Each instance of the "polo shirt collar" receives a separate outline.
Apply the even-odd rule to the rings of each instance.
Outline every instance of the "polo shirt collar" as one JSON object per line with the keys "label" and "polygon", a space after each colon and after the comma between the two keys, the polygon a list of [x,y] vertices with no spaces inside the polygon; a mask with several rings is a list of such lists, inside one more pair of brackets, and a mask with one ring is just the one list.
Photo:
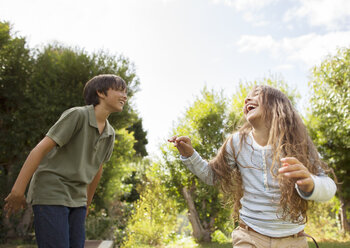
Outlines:
{"label": "polo shirt collar", "polygon": [[[93,104],[88,106],[89,122],[90,126],[94,127],[98,129],[98,127],[95,113]],[[104,129],[101,135],[102,136],[108,136],[113,135],[113,129],[109,123],[107,119],[106,121],[106,124]]]}
{"label": "polo shirt collar", "polygon": [[106,124],[105,128],[104,133],[107,132],[108,137],[109,136],[114,134],[114,130],[112,126],[110,125],[108,120],[106,120]]}
{"label": "polo shirt collar", "polygon": [[95,114],[94,107],[93,105],[90,105],[86,108],[88,108],[89,118],[89,124],[93,127],[98,128],[97,122]]}

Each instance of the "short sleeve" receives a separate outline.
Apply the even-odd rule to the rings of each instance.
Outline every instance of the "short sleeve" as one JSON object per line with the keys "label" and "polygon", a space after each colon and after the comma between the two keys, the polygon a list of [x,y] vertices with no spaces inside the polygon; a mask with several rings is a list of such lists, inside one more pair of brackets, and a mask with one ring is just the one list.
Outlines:
{"label": "short sleeve", "polygon": [[112,155],[114,147],[115,139],[115,135],[113,135],[112,141],[109,147],[109,149],[104,161],[104,163],[109,161]]}
{"label": "short sleeve", "polygon": [[73,108],[68,110],[67,110],[63,113],[59,119],[50,129],[46,135],[51,138],[61,147],[68,143],[70,139],[79,129],[79,127],[81,123],[81,119],[82,115],[78,109],[77,108]]}

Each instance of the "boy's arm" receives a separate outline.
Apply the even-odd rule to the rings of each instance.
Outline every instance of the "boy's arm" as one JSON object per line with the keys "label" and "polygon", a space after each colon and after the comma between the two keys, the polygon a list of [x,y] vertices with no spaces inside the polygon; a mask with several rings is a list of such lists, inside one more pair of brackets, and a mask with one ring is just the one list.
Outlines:
{"label": "boy's arm", "polygon": [[91,183],[88,185],[87,190],[87,209],[91,203],[95,192],[98,184],[102,175],[103,169],[102,163],[97,173]]}
{"label": "boy's arm", "polygon": [[32,176],[36,170],[43,157],[55,147],[56,143],[50,138],[47,136],[42,139],[30,153],[27,158],[23,165],[14,185],[9,195],[5,199],[6,204],[5,205],[4,210],[7,211],[8,218],[12,213],[14,213],[25,206],[25,199],[24,194],[27,186]]}

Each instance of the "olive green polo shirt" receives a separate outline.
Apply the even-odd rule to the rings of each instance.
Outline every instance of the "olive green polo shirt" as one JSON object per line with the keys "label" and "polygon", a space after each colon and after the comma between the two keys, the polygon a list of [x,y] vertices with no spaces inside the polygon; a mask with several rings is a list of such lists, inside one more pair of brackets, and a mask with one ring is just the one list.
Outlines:
{"label": "olive green polo shirt", "polygon": [[114,130],[107,120],[102,134],[99,134],[98,128],[93,105],[77,107],[66,110],[55,124],[51,128],[46,135],[54,140],[57,144],[42,160],[31,181],[28,193],[28,201],[34,205],[38,204],[49,205],[61,205],[69,207],[78,207],[86,205],[87,199],[87,187],[92,181],[98,171],[100,165],[109,160],[113,150],[115,134]]}

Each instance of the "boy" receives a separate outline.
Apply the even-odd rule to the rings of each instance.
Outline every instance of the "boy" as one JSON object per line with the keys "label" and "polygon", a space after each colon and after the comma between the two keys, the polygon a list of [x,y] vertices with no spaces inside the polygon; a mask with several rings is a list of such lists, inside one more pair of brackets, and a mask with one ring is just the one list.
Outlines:
{"label": "boy", "polygon": [[25,198],[24,194],[30,179],[33,175],[28,192],[28,200],[33,206],[35,231],[38,247],[84,247],[85,237],[85,221],[86,211],[91,202],[98,183],[102,174],[102,164],[110,159],[113,149],[115,133],[107,118],[112,112],[121,112],[127,100],[126,83],[118,76],[108,74],[97,76],[88,81],[84,88],[84,98],[87,105],[82,107],[77,107],[66,110],[43,138],[30,153],[27,158],[10,193],[5,200],[5,210],[8,216],[25,206]]}

